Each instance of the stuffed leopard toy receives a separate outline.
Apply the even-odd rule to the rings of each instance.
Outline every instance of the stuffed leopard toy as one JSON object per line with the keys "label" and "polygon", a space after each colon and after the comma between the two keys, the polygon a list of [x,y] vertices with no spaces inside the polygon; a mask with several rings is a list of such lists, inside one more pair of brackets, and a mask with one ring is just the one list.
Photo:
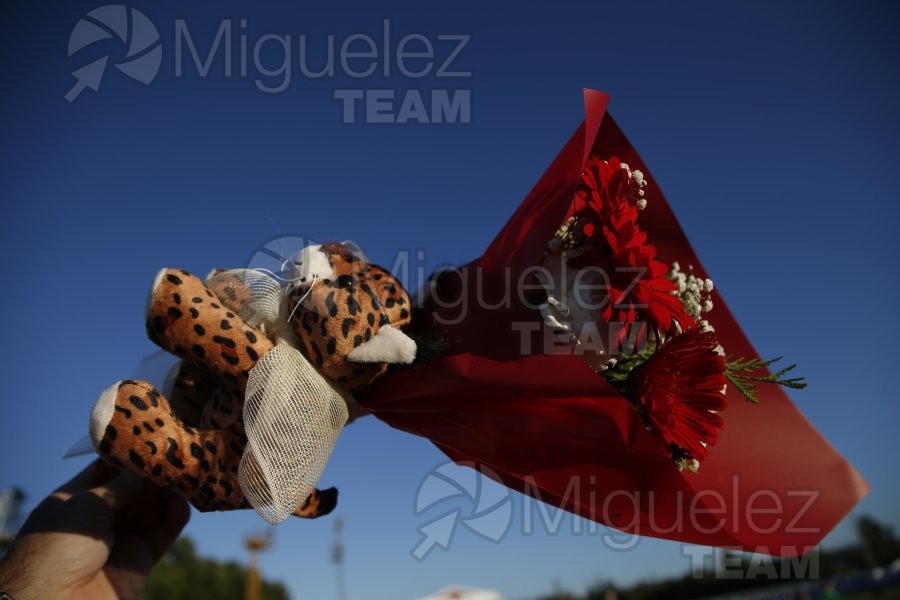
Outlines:
{"label": "stuffed leopard toy", "polygon": [[[175,488],[200,511],[227,510],[251,507],[238,479],[239,466],[248,442],[243,409],[249,380],[256,365],[285,339],[320,373],[348,404],[351,418],[361,413],[351,396],[384,374],[392,364],[413,362],[416,351],[415,342],[400,330],[410,323],[410,299],[403,287],[388,271],[369,263],[341,243],[307,247],[294,258],[291,283],[280,291],[282,328],[270,321],[255,324],[246,309],[254,291],[238,271],[214,272],[206,282],[182,270],[163,269],[154,281],[147,311],[146,328],[152,342],[181,359],[167,396],[147,381],[120,380],[100,396],[91,414],[90,437],[98,453],[108,462],[148,478],[156,484]],[[329,513],[336,506],[337,490],[314,490],[292,513],[308,519]]]}

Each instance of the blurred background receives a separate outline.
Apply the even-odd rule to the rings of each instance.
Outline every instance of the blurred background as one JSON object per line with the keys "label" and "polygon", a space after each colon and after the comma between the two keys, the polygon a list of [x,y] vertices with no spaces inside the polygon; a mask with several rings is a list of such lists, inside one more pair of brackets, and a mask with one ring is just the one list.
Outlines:
{"label": "blurred background", "polygon": [[[4,387],[0,404],[0,505],[7,534],[39,499],[89,460],[60,458],[85,433],[90,408],[101,390],[131,373],[154,348],[143,332],[142,308],[153,276],[164,265],[204,274],[213,267],[246,266],[267,243],[289,236],[355,240],[373,261],[389,266],[406,249],[423,273],[479,256],[583,118],[582,87],[610,93],[610,111],[643,157],[724,297],[763,357],[784,354],[800,365],[811,386],[790,395],[810,420],[874,487],[872,493],[823,542],[823,551],[851,552],[825,569],[812,594],[823,593],[826,576],[884,566],[896,557],[892,528],[900,525],[895,350],[898,329],[898,214],[900,5],[893,2],[364,2],[155,2],[136,0],[97,12],[103,2],[18,2],[6,6],[0,26],[4,82],[0,118],[0,234],[6,339],[0,352]],[[627,539],[564,514],[554,524],[524,522],[539,509],[529,500],[444,468],[445,457],[429,443],[367,418],[347,427],[320,483],[342,491],[335,514],[315,521],[289,520],[270,536],[256,513],[194,514],[183,539],[159,569],[151,593],[199,598],[199,590],[228,589],[242,598],[253,544],[268,598],[421,598],[444,588],[443,597],[605,597],[643,584],[662,598],[726,593],[717,587],[685,590],[667,582],[690,574],[696,549],[653,539]],[[448,538],[423,528],[450,509],[473,515],[487,494],[508,509],[510,528],[497,540],[456,524]],[[416,515],[416,497],[437,472],[459,487],[460,494]],[[363,35],[376,43],[376,68],[364,74],[371,59],[340,60],[342,45],[366,53]],[[433,45],[434,59],[410,57],[404,73],[394,59],[404,37],[410,53]],[[709,550],[703,564],[712,571],[725,558]]]}

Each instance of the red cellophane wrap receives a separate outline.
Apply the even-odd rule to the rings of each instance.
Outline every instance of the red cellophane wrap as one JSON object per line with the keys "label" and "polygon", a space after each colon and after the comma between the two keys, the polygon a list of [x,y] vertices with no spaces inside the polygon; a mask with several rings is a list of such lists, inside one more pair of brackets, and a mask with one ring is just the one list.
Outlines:
{"label": "red cellophane wrap", "polygon": [[[548,243],[569,212],[582,169],[592,154],[605,159],[614,156],[649,175],[648,206],[639,217],[662,261],[693,265],[695,275],[706,278],[706,273],[647,168],[607,112],[608,95],[585,90],[586,119],[481,258],[462,268],[461,275],[439,279],[438,291],[421,300],[416,330],[447,340],[452,350],[436,361],[396,371],[365,392],[360,399],[377,417],[397,428],[428,438],[456,462],[472,463],[508,486],[584,517],[630,533],[786,556],[804,553],[817,544],[869,490],[865,481],[804,418],[777,384],[759,385],[760,404],[751,405],[729,388],[724,430],[697,474],[677,469],[625,399],[579,357],[545,351],[542,333],[521,324],[541,323],[537,311],[523,306],[516,291],[522,271],[540,264]],[[714,310],[705,316],[715,327],[720,341],[731,356],[759,357],[719,295],[714,291]]]}

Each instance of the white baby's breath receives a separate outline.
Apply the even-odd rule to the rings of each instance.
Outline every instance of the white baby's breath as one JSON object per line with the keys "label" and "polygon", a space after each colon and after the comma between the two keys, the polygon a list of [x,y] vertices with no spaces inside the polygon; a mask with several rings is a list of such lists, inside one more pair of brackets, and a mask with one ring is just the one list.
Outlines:
{"label": "white baby's breath", "polygon": [[688,266],[688,272],[682,271],[678,262],[673,262],[670,271],[666,277],[676,285],[677,289],[676,294],[682,302],[688,315],[694,320],[698,320],[703,313],[710,312],[713,308],[713,304],[709,294],[714,288],[713,282],[710,278],[702,279],[692,274],[692,266]]}

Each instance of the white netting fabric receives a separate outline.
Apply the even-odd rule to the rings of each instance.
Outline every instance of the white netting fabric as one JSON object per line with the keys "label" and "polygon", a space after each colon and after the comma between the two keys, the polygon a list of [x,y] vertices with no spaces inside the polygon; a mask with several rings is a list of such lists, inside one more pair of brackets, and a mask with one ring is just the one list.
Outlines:
{"label": "white netting fabric", "polygon": [[283,341],[262,358],[250,372],[244,408],[244,420],[247,436],[247,444],[239,468],[239,481],[244,494],[256,511],[270,524],[277,524],[292,514],[313,490],[326,465],[339,435],[348,418],[347,404],[343,396],[294,348]]}
{"label": "white netting fabric", "polygon": [[278,318],[281,310],[283,290],[282,284],[270,275],[253,269],[232,269],[213,275],[206,280],[205,284],[212,291],[230,308],[236,312],[251,327],[260,327],[269,334],[273,335],[271,328],[281,323]]}

